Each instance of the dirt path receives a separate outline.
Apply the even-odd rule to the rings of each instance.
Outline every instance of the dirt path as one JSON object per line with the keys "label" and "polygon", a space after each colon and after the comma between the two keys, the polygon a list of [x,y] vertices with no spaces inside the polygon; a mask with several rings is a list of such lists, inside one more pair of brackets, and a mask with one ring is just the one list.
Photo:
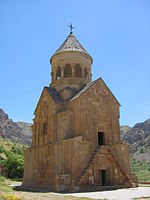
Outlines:
{"label": "dirt path", "polygon": [[[150,200],[150,185],[146,185],[148,186],[146,187],[141,186],[136,188],[120,189],[108,191],[89,192],[79,193],[62,194],[50,192],[34,192],[16,191],[12,191],[12,188],[10,192],[10,193],[22,198],[24,200],[80,200],[99,199],[99,200],[103,199],[116,200],[129,200],[131,199]],[[22,183],[16,182],[12,182],[8,185],[14,186],[18,186]]]}
{"label": "dirt path", "polygon": [[37,192],[13,192],[16,196],[21,197],[25,200],[79,200],[79,199],[83,200],[94,199],[98,199],[119,200],[132,200],[130,199],[150,200],[150,187],[139,187],[137,188],[121,189],[110,191],[91,192],[80,193],[62,194],[55,193],[49,192],[45,193]]}
{"label": "dirt path", "polygon": [[77,197],[85,197],[93,199],[101,199],[118,200],[126,200],[135,199],[137,198],[138,200],[144,198],[147,200],[148,199],[150,199],[150,187],[139,187],[135,188],[121,189],[119,189],[111,191],[94,192],[84,193],[82,193],[70,194]]}
{"label": "dirt path", "polygon": [[49,192],[48,193],[34,192],[19,192],[13,191],[15,192],[9,192],[9,194],[12,194],[16,196],[17,197],[21,197],[22,200],[91,200],[88,198],[75,197],[68,195],[66,197],[66,195]]}
{"label": "dirt path", "polygon": [[[49,193],[51,192],[47,193],[29,192],[15,192],[16,196],[22,197],[25,200],[78,200],[83,198],[81,198],[77,197],[65,196],[61,194],[60,195],[55,193]],[[87,199],[88,198],[84,198],[83,199]]]}

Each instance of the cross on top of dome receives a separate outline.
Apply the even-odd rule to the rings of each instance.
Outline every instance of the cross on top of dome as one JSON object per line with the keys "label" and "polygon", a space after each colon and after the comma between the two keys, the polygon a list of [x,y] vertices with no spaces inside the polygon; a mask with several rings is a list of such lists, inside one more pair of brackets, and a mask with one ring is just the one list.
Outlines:
{"label": "cross on top of dome", "polygon": [[89,54],[80,43],[73,34],[72,30],[74,27],[72,26],[72,22],[69,26],[70,28],[70,33],[69,35],[59,48],[58,48],[52,56],[50,60],[51,63],[52,58],[56,55],[63,52],[79,52],[83,53],[87,55],[91,58],[91,62],[93,62],[92,58]]}
{"label": "cross on top of dome", "polygon": [[72,22],[69,26],[70,28],[70,34],[72,34],[74,32],[71,30],[75,28],[72,26]]}

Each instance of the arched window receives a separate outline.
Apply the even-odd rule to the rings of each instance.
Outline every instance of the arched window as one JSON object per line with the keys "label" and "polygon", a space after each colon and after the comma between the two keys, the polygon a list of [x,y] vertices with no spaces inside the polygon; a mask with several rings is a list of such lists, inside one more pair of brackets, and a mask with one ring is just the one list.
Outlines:
{"label": "arched window", "polygon": [[45,123],[43,123],[43,134],[44,136],[47,132],[47,124]]}
{"label": "arched window", "polygon": [[61,69],[59,65],[56,73],[56,79],[59,79],[61,76]]}
{"label": "arched window", "polygon": [[66,64],[64,70],[64,77],[71,77],[72,75],[72,69],[70,64]]}
{"label": "arched window", "polygon": [[54,79],[54,72],[51,72],[51,75],[53,81]]}
{"label": "arched window", "polygon": [[84,68],[84,77],[86,78],[88,74],[87,69],[88,68]]}
{"label": "arched window", "polygon": [[75,67],[75,77],[82,77],[82,70],[80,65],[78,64],[76,64]]}

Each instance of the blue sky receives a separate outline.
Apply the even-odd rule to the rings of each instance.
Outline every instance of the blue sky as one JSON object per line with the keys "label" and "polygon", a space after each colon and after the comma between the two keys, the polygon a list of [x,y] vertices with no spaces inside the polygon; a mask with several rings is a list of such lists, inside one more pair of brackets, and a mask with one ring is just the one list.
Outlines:
{"label": "blue sky", "polygon": [[136,123],[145,120],[150,117],[150,0],[144,0],[78,0],[74,1],[62,0],[0,0],[0,107],[5,110],[14,121],[24,121],[31,122],[33,118],[33,113],[44,86],[48,86],[51,80],[50,76],[51,68],[49,60],[55,51],[67,37],[69,33],[69,29],[68,25],[72,22],[74,27],[74,34],[80,42],[90,54],[93,58],[92,73],[93,80],[101,76],[105,82],[117,98],[121,105],[120,112],[120,123],[132,126]]}

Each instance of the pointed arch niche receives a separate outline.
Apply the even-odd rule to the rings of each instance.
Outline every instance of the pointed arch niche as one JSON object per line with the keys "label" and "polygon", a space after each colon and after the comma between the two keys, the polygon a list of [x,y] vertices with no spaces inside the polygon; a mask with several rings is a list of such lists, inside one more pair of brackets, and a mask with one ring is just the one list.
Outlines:
{"label": "pointed arch niche", "polygon": [[70,64],[68,63],[67,63],[64,68],[64,77],[71,77],[72,75],[72,69]]}
{"label": "pointed arch niche", "polygon": [[80,65],[78,64],[76,64],[75,67],[75,77],[82,77],[82,69]]}
{"label": "pointed arch niche", "polygon": [[61,76],[61,70],[60,66],[58,66],[56,74],[56,79],[59,79]]}

